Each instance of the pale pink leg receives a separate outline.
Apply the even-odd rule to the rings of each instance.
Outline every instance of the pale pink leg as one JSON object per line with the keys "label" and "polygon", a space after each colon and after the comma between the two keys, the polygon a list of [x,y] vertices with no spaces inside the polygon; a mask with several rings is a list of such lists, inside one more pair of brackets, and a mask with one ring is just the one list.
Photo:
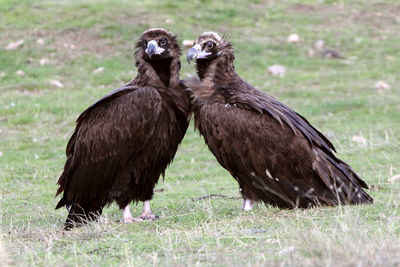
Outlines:
{"label": "pale pink leg", "polygon": [[242,209],[246,211],[252,210],[252,200],[250,199],[243,199]]}
{"label": "pale pink leg", "polygon": [[142,215],[141,214],[140,219],[145,220],[153,220],[158,219],[159,216],[156,215],[152,213],[150,206],[150,201],[148,200],[146,201],[144,201],[144,207]]}
{"label": "pale pink leg", "polygon": [[137,218],[134,218],[132,215],[130,211],[129,205],[128,205],[124,208],[123,213],[123,222],[126,223],[131,223],[141,221],[143,220]]}

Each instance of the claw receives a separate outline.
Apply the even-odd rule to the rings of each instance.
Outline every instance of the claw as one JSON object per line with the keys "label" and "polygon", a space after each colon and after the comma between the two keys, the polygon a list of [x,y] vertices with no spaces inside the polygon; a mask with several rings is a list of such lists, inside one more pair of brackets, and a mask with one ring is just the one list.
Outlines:
{"label": "claw", "polygon": [[128,217],[126,218],[124,218],[122,222],[125,223],[131,223],[140,222],[144,220],[140,218]]}
{"label": "claw", "polygon": [[161,217],[157,215],[152,213],[143,212],[141,216],[140,215],[139,219],[144,220],[156,220],[160,218]]}
{"label": "claw", "polygon": [[142,219],[138,218],[134,218],[130,212],[129,205],[127,205],[124,209],[123,214],[123,218],[122,222],[125,223],[131,223],[143,221]]}
{"label": "claw", "polygon": [[148,200],[144,201],[144,207],[142,215],[139,218],[143,220],[155,220],[159,218],[159,216],[152,213],[151,209],[150,208],[150,202],[151,201]]}

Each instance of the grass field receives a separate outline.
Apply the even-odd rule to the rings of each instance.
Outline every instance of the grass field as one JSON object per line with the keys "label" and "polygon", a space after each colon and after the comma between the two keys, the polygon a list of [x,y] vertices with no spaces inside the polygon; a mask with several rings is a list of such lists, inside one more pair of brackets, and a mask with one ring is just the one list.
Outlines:
{"label": "grass field", "polygon": [[[0,265],[32,266],[109,265],[189,265],[242,266],[273,265],[296,266],[310,265],[325,266],[400,266],[400,179],[390,183],[390,178],[400,173],[400,3],[394,0],[350,1],[320,0],[274,1],[211,1],[207,0],[167,1],[144,0],[140,1],[34,1],[0,0],[0,187],[1,207]],[[374,205],[300,210],[283,210],[259,204],[250,212],[241,211],[237,183],[215,160],[198,134],[190,127],[173,163],[167,171],[165,181],[160,180],[151,206],[162,218],[156,221],[125,225],[116,222],[123,216],[115,204],[107,208],[99,222],[68,232],[62,230],[67,211],[63,209],[54,211],[56,183],[65,162],[65,146],[74,128],[75,119],[86,107],[111,90],[119,87],[136,75],[133,55],[134,43],[143,31],[156,26],[165,27],[177,34],[180,40],[193,39],[203,31],[211,30],[226,34],[235,47],[237,72],[251,84],[273,95],[299,112],[333,141],[340,157],[352,165],[370,186],[368,193],[376,199]],[[308,55],[308,51],[318,39],[324,40],[328,47],[339,50],[346,58],[340,60]],[[267,68],[274,64],[282,64],[288,69],[285,78],[268,75]],[[182,79],[196,72],[182,57]],[[213,193],[226,195],[227,198],[192,200]],[[286,43],[290,33],[299,33],[300,42]],[[23,39],[24,43],[14,50],[5,49],[10,43]],[[385,81],[391,88],[376,89],[376,81]],[[140,215],[142,204],[135,207],[134,215]]]}

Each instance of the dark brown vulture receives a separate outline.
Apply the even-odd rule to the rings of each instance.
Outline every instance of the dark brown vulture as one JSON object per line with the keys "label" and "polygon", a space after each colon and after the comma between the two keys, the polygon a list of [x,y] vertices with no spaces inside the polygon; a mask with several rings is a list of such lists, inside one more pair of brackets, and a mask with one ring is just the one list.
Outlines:
{"label": "dark brown vulture", "polygon": [[199,36],[187,55],[189,63],[195,57],[198,78],[186,81],[186,85],[192,93],[192,105],[195,117],[195,126],[200,132],[209,148],[222,166],[229,171],[239,184],[243,200],[243,209],[248,210],[252,208],[252,201],[262,201],[281,208],[304,208],[322,205],[333,206],[347,204],[372,203],[373,199],[361,188],[367,188],[366,184],[349,166],[334,155],[334,147],[328,139],[300,115],[273,97],[258,90],[241,79],[234,69],[234,57],[232,45],[214,32],[205,32]]}
{"label": "dark brown vulture", "polygon": [[[88,220],[94,220],[102,211],[103,207],[115,200],[123,212],[123,222],[132,222],[145,219],[153,219],[157,217],[151,212],[149,202],[152,198],[155,185],[173,158],[187,129],[190,116],[190,103],[183,84],[179,79],[180,59],[181,51],[177,43],[176,37],[164,29],[156,28],[144,32],[137,43],[135,55],[138,72],[137,77],[124,86],[111,92],[84,111],[77,120],[75,131],[69,141],[66,150],[67,160],[62,174],[58,181],[59,188],[56,195],[65,192],[56,207],[57,209],[65,205],[69,211],[64,229],[69,229]],[[128,207],[131,201],[144,201],[144,211],[139,219],[133,218]]]}

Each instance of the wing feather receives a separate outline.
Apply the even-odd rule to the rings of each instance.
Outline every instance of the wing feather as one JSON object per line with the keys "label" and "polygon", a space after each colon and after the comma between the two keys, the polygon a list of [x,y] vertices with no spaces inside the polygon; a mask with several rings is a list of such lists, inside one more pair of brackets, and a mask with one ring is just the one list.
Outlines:
{"label": "wing feather", "polygon": [[288,125],[295,135],[298,131],[306,137],[308,141],[312,144],[318,145],[327,151],[335,150],[333,144],[320,132],[309,123],[308,120],[296,112],[273,97],[256,89],[248,84],[244,84],[247,88],[247,92],[243,94],[240,90],[236,90],[224,88],[220,88],[216,90],[216,93],[224,94],[226,101],[233,104],[237,102],[241,104],[241,107],[246,107],[246,109],[260,111],[260,110],[264,113],[270,115],[282,125],[282,121]]}
{"label": "wing feather", "polygon": [[99,195],[105,193],[100,190],[108,190],[119,169],[146,146],[147,141],[152,134],[161,111],[162,99],[158,91],[152,87],[145,87],[141,88],[130,86],[116,90],[102,98],[83,112],[78,118],[75,131],[68,143],[66,151],[67,161],[63,173],[58,181],[59,187],[57,195],[64,191],[64,196],[57,207],[61,206],[72,200],[86,199],[87,194],[92,199]]}
{"label": "wing feather", "polygon": [[[299,133],[309,130],[305,125],[293,123],[295,134],[289,123],[282,125],[274,118],[264,113],[260,113],[255,109],[243,108],[231,100],[231,105],[215,102],[205,103],[200,110],[200,129],[209,147],[221,165],[230,171],[233,176],[242,184],[252,189],[260,199],[277,206],[289,208],[298,207],[307,207],[311,204],[319,203],[329,205],[352,202],[359,203],[372,200],[361,188],[365,183],[353,172],[349,166],[335,157],[330,150],[326,153],[326,147],[319,144],[312,138],[316,138],[311,129],[309,135]],[[362,199],[355,198],[356,192],[362,193]]]}

